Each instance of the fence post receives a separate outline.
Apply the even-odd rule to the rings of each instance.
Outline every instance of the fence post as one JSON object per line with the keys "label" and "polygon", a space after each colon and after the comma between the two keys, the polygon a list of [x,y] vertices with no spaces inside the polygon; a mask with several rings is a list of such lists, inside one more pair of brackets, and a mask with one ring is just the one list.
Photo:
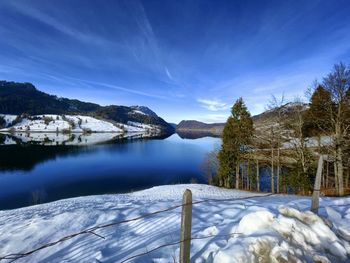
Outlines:
{"label": "fence post", "polygon": [[190,263],[190,251],[191,237],[192,215],[192,192],[188,189],[186,189],[183,195],[182,209],[181,228],[180,259],[180,263]]}
{"label": "fence post", "polygon": [[314,187],[313,191],[312,200],[311,211],[317,214],[318,213],[319,203],[319,199],[321,183],[321,179],[322,173],[324,156],[322,155],[321,155],[318,162],[318,166],[316,175]]}

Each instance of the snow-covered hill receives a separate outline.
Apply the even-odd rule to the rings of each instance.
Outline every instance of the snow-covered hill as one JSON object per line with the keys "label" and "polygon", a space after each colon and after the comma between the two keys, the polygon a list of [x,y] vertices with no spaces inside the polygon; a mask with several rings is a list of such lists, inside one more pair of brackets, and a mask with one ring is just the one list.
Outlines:
{"label": "snow-covered hill", "polygon": [[117,133],[140,132],[160,132],[161,128],[155,125],[149,125],[132,122],[127,123],[129,124],[114,123],[104,120],[94,118],[89,116],[75,115],[38,115],[22,117],[15,115],[10,115],[0,114],[0,117],[4,118],[5,122],[5,128],[0,129],[3,132],[24,132],[22,131],[31,132],[51,132],[78,133],[101,132],[113,132]]}
{"label": "snow-covered hill", "polygon": [[[208,262],[224,263],[233,262],[350,262],[350,198],[322,198],[320,205],[320,217],[308,211],[310,207],[310,198],[284,195],[263,196],[247,192],[224,189],[206,185],[191,185],[156,186],[150,189],[129,194],[94,196],[68,199],[46,204],[8,211],[0,211],[0,256],[11,253],[25,252],[87,228],[133,218],[180,204],[184,190],[188,188],[192,190],[194,201],[214,199],[206,202],[195,204],[193,208],[193,222],[191,248],[191,262],[201,263]],[[169,246],[147,253],[158,246],[177,242],[179,238],[181,208],[115,226],[106,227],[95,231],[98,236],[91,234],[84,234],[37,252],[15,262],[120,262],[136,254],[145,253],[143,256],[135,258],[127,262],[178,262],[179,244]],[[240,199],[251,196],[251,199]]]}

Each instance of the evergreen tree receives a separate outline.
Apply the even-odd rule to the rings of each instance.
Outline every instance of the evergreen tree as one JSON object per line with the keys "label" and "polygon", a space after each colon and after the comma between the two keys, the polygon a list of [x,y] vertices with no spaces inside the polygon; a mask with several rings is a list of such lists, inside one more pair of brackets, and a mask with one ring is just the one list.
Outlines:
{"label": "evergreen tree", "polygon": [[5,118],[2,116],[0,116],[0,129],[5,128],[6,124]]}
{"label": "evergreen tree", "polygon": [[223,142],[218,157],[219,160],[218,175],[220,181],[220,185],[224,185],[225,187],[229,187],[233,186],[233,181],[234,173],[236,178],[235,187],[238,188],[240,183],[239,172],[240,162],[248,148],[246,147],[251,143],[251,139],[253,135],[253,122],[250,114],[242,98],[239,98],[235,103],[231,109],[231,114],[226,123],[223,132],[222,138]]}
{"label": "evergreen tree", "polygon": [[321,85],[318,85],[311,97],[310,102],[310,107],[307,111],[305,115],[305,121],[303,129],[306,136],[316,136],[325,135],[329,134],[331,125],[332,112],[334,112],[334,105],[332,102],[331,94]]}

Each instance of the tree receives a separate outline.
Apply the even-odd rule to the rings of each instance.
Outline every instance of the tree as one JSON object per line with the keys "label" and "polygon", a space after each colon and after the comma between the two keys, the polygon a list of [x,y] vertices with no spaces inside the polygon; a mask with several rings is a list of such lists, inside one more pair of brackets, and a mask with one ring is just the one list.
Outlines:
{"label": "tree", "polygon": [[350,104],[349,100],[350,96],[350,67],[346,66],[342,63],[335,65],[332,72],[328,74],[328,76],[323,79],[323,87],[330,93],[332,101],[332,106],[327,109],[328,116],[330,119],[330,127],[332,131],[333,139],[333,152],[335,159],[334,168],[338,193],[340,196],[344,195],[344,151],[346,144],[346,139],[349,134],[350,126]]}
{"label": "tree", "polygon": [[241,160],[243,159],[253,136],[253,122],[250,114],[242,98],[239,98],[235,103],[231,109],[231,115],[228,119],[225,125],[222,138],[223,140],[222,146],[218,156],[219,160],[218,175],[222,185],[229,187],[233,184],[232,179],[235,170],[235,187],[238,189],[240,185],[240,178],[239,173]]}
{"label": "tree", "polygon": [[271,145],[271,192],[273,193],[275,192],[274,171],[274,149],[276,146],[277,154],[276,166],[277,180],[277,193],[281,192],[280,191],[280,174],[281,170],[280,163],[280,157],[281,143],[283,132],[283,120],[284,104],[285,100],[283,94],[280,99],[273,95],[269,103],[268,108],[270,110],[275,110],[276,114],[273,119],[274,119],[274,125],[271,126],[271,131],[270,135],[271,135],[270,141]]}
{"label": "tree", "polygon": [[297,188],[299,192],[305,193],[308,189],[310,185],[310,178],[313,174],[313,169],[314,159],[312,154],[310,150],[307,145],[307,138],[303,128],[305,125],[305,121],[306,107],[301,101],[297,99],[294,103],[295,105],[292,113],[289,119],[285,124],[285,126],[290,132],[289,139],[290,137],[289,143],[291,147],[292,151],[292,156],[295,161],[290,178],[292,184]]}
{"label": "tree", "polygon": [[304,132],[307,136],[316,136],[327,135],[330,133],[331,129],[330,130],[331,124],[332,112],[334,112],[334,107],[332,102],[331,93],[325,89],[322,85],[319,84],[314,91],[310,99],[310,106],[305,115]]}
{"label": "tree", "polygon": [[214,149],[214,150],[207,153],[203,162],[201,166],[201,169],[209,184],[212,185],[218,185],[218,182],[216,174],[218,166],[218,149]]}
{"label": "tree", "polygon": [[222,145],[218,155],[219,164],[218,169],[219,186],[231,187],[232,183],[233,172],[235,168],[235,164],[237,160],[238,151],[235,142],[235,133],[234,124],[232,116],[230,116],[227,121],[224,127],[222,139],[223,139]]}
{"label": "tree", "polygon": [[0,116],[0,129],[5,128],[6,124],[5,118],[2,116]]}
{"label": "tree", "polygon": [[[331,115],[334,110],[334,104],[333,104],[330,92],[325,89],[323,85],[316,83],[316,87],[313,92],[310,98],[310,102],[309,107],[305,114],[305,120],[303,129],[303,133],[308,137],[316,137],[318,145],[318,150],[317,150],[320,155],[327,154],[331,154],[329,145],[322,145],[322,136],[332,136],[331,121],[332,117]],[[322,183],[323,187],[328,187],[329,175],[329,164],[327,160],[327,166],[326,173],[323,173],[322,179]]]}

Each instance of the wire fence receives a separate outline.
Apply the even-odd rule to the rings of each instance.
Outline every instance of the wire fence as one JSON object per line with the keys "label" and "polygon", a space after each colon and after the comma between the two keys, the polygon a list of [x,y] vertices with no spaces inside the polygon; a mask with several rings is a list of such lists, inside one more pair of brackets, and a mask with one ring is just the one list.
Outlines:
{"label": "wire fence", "polygon": [[[150,213],[144,214],[137,217],[132,218],[119,221],[111,222],[84,229],[80,231],[63,237],[57,240],[40,246],[34,249],[23,252],[13,253],[2,256],[0,256],[0,261],[10,260],[6,262],[13,262],[17,260],[31,255],[39,251],[56,245],[79,236],[84,235],[94,235],[99,238],[105,239],[105,237],[95,232],[98,230],[110,227],[128,223],[150,217],[163,213],[172,211],[185,206],[190,206],[210,202],[221,202],[246,200],[253,199],[270,197],[276,194],[269,193],[269,194],[254,195],[245,197],[228,198],[220,199],[205,199],[193,202],[186,204],[181,204],[177,205]],[[162,248],[177,245],[189,240],[181,240],[175,242],[167,243],[156,247],[139,254],[133,255],[119,262],[124,263],[139,257],[144,256]],[[215,237],[231,237],[242,233],[233,233],[221,234],[217,234],[202,236],[191,236],[190,241],[194,240],[205,239]]]}

